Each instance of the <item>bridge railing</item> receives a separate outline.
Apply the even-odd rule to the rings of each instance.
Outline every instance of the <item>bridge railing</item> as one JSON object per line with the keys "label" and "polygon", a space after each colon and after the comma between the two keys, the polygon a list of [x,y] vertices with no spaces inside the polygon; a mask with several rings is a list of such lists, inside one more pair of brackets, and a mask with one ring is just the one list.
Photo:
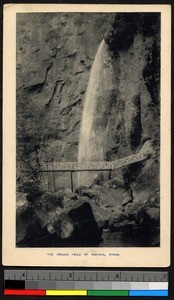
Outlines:
{"label": "bridge railing", "polygon": [[40,164],[41,170],[39,171],[44,172],[62,172],[89,171],[96,170],[94,171],[103,170],[112,170],[123,167],[127,165],[135,163],[147,159],[147,155],[143,153],[139,153],[134,155],[133,155],[114,161],[109,161],[89,162],[55,162],[57,161],[49,162],[41,162]]}

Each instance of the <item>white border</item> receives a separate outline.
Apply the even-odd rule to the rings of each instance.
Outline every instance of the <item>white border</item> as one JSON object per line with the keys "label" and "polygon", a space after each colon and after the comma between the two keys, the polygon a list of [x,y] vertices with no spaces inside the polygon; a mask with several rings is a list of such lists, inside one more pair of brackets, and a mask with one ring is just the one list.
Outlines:
{"label": "white border", "polygon": [[[80,266],[107,267],[165,267],[170,265],[170,213],[171,209],[170,200],[170,193],[171,189],[170,182],[171,176],[170,172],[171,158],[170,148],[171,144],[170,135],[171,129],[170,125],[171,115],[171,33],[171,5],[87,5],[83,4],[79,5],[71,4],[9,4],[4,6],[4,10],[3,71],[3,253],[3,264],[11,266]],[[15,193],[16,185],[16,94],[16,13],[24,13],[43,12],[161,12],[161,156],[160,160],[161,174],[160,180],[161,190],[161,204],[160,208],[161,224],[161,246],[156,248],[69,248],[15,248],[15,231],[16,197]],[[91,253],[102,253],[107,256],[91,256]],[[69,253],[68,257],[62,257],[57,253]],[[81,256],[73,256],[72,253],[81,253]],[[115,256],[109,256],[109,253],[115,253]],[[53,253],[50,257],[47,253]]]}

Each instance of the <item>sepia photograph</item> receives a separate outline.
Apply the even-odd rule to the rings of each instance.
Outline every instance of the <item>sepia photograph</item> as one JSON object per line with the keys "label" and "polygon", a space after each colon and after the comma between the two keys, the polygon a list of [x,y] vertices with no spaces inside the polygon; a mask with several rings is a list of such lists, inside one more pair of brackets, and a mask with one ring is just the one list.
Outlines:
{"label": "sepia photograph", "polygon": [[[105,11],[49,11],[17,11],[15,15],[15,45],[14,49],[15,69],[15,121],[14,151],[15,163],[15,192],[13,189],[14,225],[13,231],[14,246],[17,250],[51,248],[59,250],[71,248],[82,249],[107,249],[111,251],[115,249],[159,249],[163,245],[161,228],[165,217],[162,213],[162,207],[169,205],[169,197],[164,204],[161,195],[164,175],[160,157],[164,157],[163,134],[167,137],[170,130],[169,126],[163,127],[163,108],[162,99],[164,82],[161,64],[163,62],[162,23],[161,10],[119,10]],[[166,109],[170,107],[170,97],[166,96]],[[171,141],[167,140],[167,147]]]}
{"label": "sepia photograph", "polygon": [[16,244],[20,247],[41,247],[84,246],[111,247],[160,246],[160,192],[159,181],[160,129],[160,13],[154,13],[44,13],[17,14],[17,50],[16,55],[17,94],[16,98],[17,126],[17,179]]}

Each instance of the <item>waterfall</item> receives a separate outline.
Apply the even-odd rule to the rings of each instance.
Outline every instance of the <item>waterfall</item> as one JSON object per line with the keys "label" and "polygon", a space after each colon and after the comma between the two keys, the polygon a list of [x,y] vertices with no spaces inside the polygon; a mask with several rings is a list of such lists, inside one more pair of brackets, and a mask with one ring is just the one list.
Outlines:
{"label": "waterfall", "polygon": [[[113,68],[111,62],[111,58],[108,52],[106,43],[103,39],[100,44],[96,53],[92,67],[91,67],[89,79],[86,92],[85,99],[82,116],[81,129],[79,143],[78,162],[97,161],[104,161],[104,143],[105,131],[106,127],[104,123],[106,123],[105,113],[108,108],[109,102],[109,94],[112,89],[113,92]],[[90,185],[96,173],[94,172],[78,172],[78,185]]]}

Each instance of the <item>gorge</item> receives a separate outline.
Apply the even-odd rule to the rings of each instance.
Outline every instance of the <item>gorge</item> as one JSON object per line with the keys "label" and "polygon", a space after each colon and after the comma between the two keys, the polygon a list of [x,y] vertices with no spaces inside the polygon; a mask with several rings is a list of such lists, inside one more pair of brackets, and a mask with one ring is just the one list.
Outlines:
{"label": "gorge", "polygon": [[[160,216],[159,158],[160,150],[160,16],[156,13],[108,13],[58,13],[48,14],[38,13],[34,14],[20,14],[17,18],[17,87],[17,126],[17,243],[18,247],[61,246],[128,246],[159,246]],[[42,161],[55,162],[80,161],[108,161],[115,160],[138,153],[142,148],[155,153],[148,160],[113,171],[111,181],[105,172],[91,173],[80,172],[74,175],[75,185],[75,193],[70,191],[70,178],[67,172],[46,174],[41,177],[40,166]]]}

